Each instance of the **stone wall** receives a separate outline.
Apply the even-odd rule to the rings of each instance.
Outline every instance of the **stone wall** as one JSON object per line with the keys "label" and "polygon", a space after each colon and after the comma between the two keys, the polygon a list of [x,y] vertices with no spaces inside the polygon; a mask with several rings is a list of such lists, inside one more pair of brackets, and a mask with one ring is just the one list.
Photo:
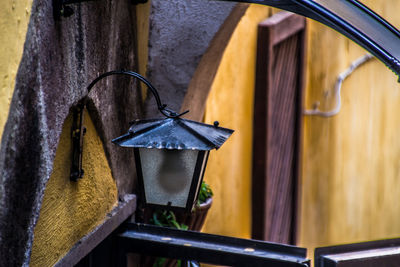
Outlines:
{"label": "stone wall", "polygon": [[[129,1],[98,1],[72,5],[75,13],[70,17],[54,21],[51,0],[34,0],[22,58],[16,78],[15,88],[2,139],[0,159],[0,266],[15,266],[28,265],[33,237],[33,230],[37,220],[45,186],[52,172],[53,162],[63,124],[71,107],[87,94],[86,86],[99,74],[112,69],[135,69],[135,40],[133,7]],[[111,77],[99,83],[90,95],[91,111],[97,130],[101,136],[112,172],[120,194],[132,191],[133,187],[132,175],[133,155],[126,150],[121,150],[111,145],[110,140],[127,130],[129,120],[137,119],[140,108],[138,92],[132,79]]]}
{"label": "stone wall", "polygon": [[[87,85],[100,74],[107,71],[118,69],[136,70],[136,33],[135,6],[128,0],[92,1],[70,5],[75,12],[72,16],[55,20],[53,16],[52,0],[34,0],[32,4],[31,15],[26,36],[23,54],[15,81],[15,87],[2,137],[0,152],[0,266],[25,266],[29,265],[34,229],[37,222],[46,185],[53,171],[55,154],[58,146],[63,125],[72,107],[87,95]],[[178,0],[169,1],[153,0],[150,14],[148,77],[160,91],[164,103],[179,111],[187,87],[199,61],[214,35],[230,12],[234,3],[218,3],[210,1]],[[112,138],[119,136],[127,130],[129,121],[142,117],[142,97],[131,77],[113,76],[105,79],[97,84],[88,97],[90,115],[103,143],[106,156],[118,189],[119,195],[134,192],[135,187],[133,153],[126,149],[121,149],[109,143]],[[153,99],[149,96],[145,105],[148,117],[152,117],[157,113],[154,109]],[[2,255],[13,255],[8,257]]]}
{"label": "stone wall", "polygon": [[[199,0],[151,0],[149,43],[149,50],[147,72],[148,77],[160,92],[163,102],[175,111],[179,111],[188,86],[191,79],[202,56],[208,47],[210,42],[226,18],[230,13],[235,3]],[[159,116],[155,107],[151,102],[146,105],[146,117],[152,117]],[[149,102],[154,100],[149,96]]]}

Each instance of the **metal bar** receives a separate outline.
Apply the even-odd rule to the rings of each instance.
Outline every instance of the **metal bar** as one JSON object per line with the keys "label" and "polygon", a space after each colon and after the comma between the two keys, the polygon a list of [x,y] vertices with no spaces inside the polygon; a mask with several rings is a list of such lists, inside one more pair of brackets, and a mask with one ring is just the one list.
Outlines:
{"label": "metal bar", "polygon": [[84,111],[85,107],[84,100],[74,107],[73,114],[73,120],[71,133],[72,141],[72,163],[70,175],[70,180],[75,181],[84,176],[84,171],[82,167],[83,147],[83,142],[84,136],[86,132],[86,129],[83,124],[84,118]]}
{"label": "metal bar", "polygon": [[119,234],[119,247],[125,249],[124,253],[128,253],[132,252],[146,254],[153,256],[175,258],[185,260],[194,260],[206,263],[213,264],[236,266],[268,266],[272,267],[285,266],[309,266],[310,262],[306,257],[306,249],[297,247],[266,242],[214,235],[190,231],[185,231],[162,227],[133,223],[126,223],[123,227],[124,230]]}
{"label": "metal bar", "polygon": [[389,239],[387,240],[382,240],[367,242],[327,247],[323,247],[315,249],[315,267],[353,267],[392,266],[398,266],[400,262],[400,239]]}
{"label": "metal bar", "polygon": [[144,4],[148,2],[148,0],[131,0],[131,4],[135,5],[140,4]]}
{"label": "metal bar", "polygon": [[336,30],[360,45],[374,55],[399,76],[400,82],[400,49],[398,48],[400,43],[400,32],[388,22],[367,7],[356,0],[337,0],[333,1],[323,0],[221,0],[224,1],[253,3],[271,6],[290,11],[310,18],[320,22]]}
{"label": "metal bar", "polygon": [[[61,16],[66,17],[70,16],[74,13],[73,9],[66,5],[68,5],[75,4],[84,2],[99,1],[101,0],[53,0],[53,15],[56,20],[59,20]],[[148,0],[131,0],[131,4],[135,5],[139,4],[143,4],[148,2]]]}
{"label": "metal bar", "polygon": [[99,1],[97,0],[63,0],[61,1],[63,5],[67,5],[72,4],[85,2],[94,1]]}

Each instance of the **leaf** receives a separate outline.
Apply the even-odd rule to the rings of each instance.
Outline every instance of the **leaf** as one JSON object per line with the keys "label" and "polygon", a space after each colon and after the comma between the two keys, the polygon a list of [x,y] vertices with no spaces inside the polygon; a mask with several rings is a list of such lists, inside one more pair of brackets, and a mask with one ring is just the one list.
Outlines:
{"label": "leaf", "polygon": [[163,266],[167,259],[165,258],[157,258],[154,264],[153,263],[153,267],[163,267]]}
{"label": "leaf", "polygon": [[200,188],[197,203],[197,205],[201,205],[199,204],[203,203],[209,198],[213,196],[213,193],[209,185],[204,181],[203,181]]}
{"label": "leaf", "polygon": [[157,213],[153,213],[153,220],[155,225],[159,226],[163,226],[161,222],[157,219]]}
{"label": "leaf", "polygon": [[180,229],[181,229],[181,227],[178,222],[177,222],[173,220],[172,222],[171,220],[171,222],[175,228]]}
{"label": "leaf", "polygon": [[173,219],[172,220],[176,221],[176,217],[174,213],[172,211],[170,212]]}

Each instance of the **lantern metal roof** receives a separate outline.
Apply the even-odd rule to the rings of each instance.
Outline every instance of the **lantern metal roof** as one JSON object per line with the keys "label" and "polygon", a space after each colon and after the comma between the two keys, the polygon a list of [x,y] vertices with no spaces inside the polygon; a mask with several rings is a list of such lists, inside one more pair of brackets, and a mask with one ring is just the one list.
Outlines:
{"label": "lantern metal roof", "polygon": [[389,23],[362,3],[356,0],[222,0],[224,1],[254,3],[271,6],[290,11],[310,18],[320,22],[336,30],[360,45],[380,60],[400,77],[400,32]]}
{"label": "lantern metal roof", "polygon": [[149,148],[187,150],[205,150],[218,149],[231,135],[234,131],[230,129],[219,127],[217,122],[212,125],[206,124],[180,118],[179,116],[174,118],[142,120],[135,121],[127,133],[111,141],[119,146],[128,147]]}

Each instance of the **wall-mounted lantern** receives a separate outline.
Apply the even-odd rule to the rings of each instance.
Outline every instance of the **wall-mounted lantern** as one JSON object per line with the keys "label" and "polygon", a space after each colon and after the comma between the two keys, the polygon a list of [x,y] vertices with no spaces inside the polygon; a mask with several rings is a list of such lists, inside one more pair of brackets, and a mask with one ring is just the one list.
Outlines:
{"label": "wall-mounted lantern", "polygon": [[[210,125],[188,120],[181,118],[187,111],[180,114],[168,109],[161,101],[157,91],[148,80],[137,73],[129,71],[111,71],[101,75],[88,86],[88,93],[99,80],[108,76],[120,74],[132,76],[145,83],[154,96],[159,110],[166,117],[162,119],[138,120],[134,121],[126,134],[111,141],[120,146],[134,149],[136,167],[142,196],[142,200],[145,205],[161,207],[168,209],[177,209],[191,211],[195,202],[202,181],[210,150],[219,148],[232,134],[234,130],[219,127],[218,122]],[[76,170],[76,166],[83,165],[78,162],[71,172],[71,176],[76,173],[83,173],[83,170]],[[81,140],[77,140],[76,144],[82,144]],[[84,135],[76,135],[80,137]]]}
{"label": "wall-mounted lantern", "polygon": [[184,209],[187,211],[191,211],[199,190],[207,162],[209,151],[214,148],[218,149],[232,133],[232,130],[219,127],[217,123],[210,125],[205,124],[183,119],[179,117],[150,120],[142,120],[136,121],[126,134],[111,141],[122,147],[130,147],[135,149],[135,159],[138,177],[143,194],[142,196],[145,204],[172,209]]}

